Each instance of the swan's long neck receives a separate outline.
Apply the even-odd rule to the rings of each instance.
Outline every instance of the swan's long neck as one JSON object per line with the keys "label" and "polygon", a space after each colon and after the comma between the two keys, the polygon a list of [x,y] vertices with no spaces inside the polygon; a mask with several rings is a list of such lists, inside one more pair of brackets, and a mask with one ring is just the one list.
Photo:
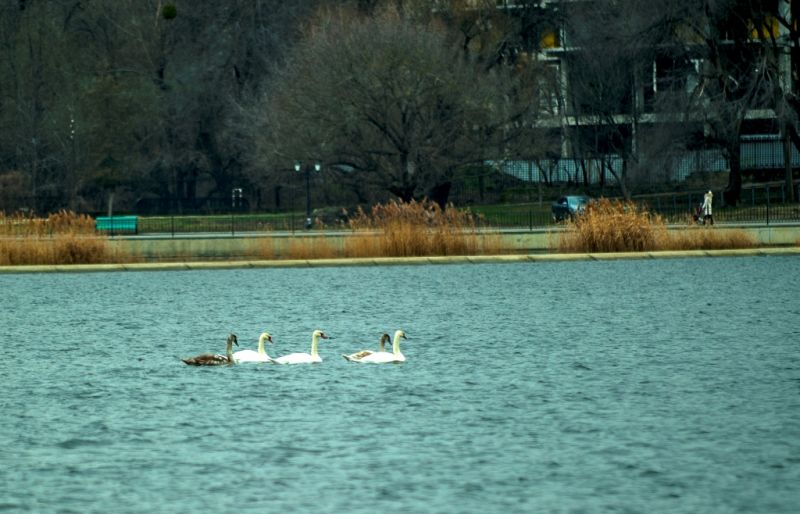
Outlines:
{"label": "swan's long neck", "polygon": [[398,354],[400,353],[400,334],[395,333],[393,340],[393,346],[392,344],[393,350],[393,354],[397,355]]}
{"label": "swan's long neck", "polygon": [[233,344],[232,340],[227,341],[226,352],[227,359],[231,362],[233,362]]}
{"label": "swan's long neck", "polygon": [[258,353],[261,355],[266,355],[265,348],[265,339],[267,338],[261,337],[259,338],[258,347]]}
{"label": "swan's long neck", "polygon": [[311,356],[317,356],[318,354],[318,344],[319,336],[315,334],[312,337]]}
{"label": "swan's long neck", "polygon": [[380,341],[379,351],[381,352],[385,352],[385,340],[382,338]]}

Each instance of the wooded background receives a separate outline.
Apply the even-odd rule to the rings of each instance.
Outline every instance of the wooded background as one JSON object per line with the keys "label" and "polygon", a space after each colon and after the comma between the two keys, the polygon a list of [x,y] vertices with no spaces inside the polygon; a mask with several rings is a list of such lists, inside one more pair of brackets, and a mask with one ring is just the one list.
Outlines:
{"label": "wooded background", "polygon": [[[30,209],[41,213],[63,208],[93,213],[105,210],[112,199],[116,210],[130,212],[211,211],[231,205],[231,190],[241,187],[247,209],[282,210],[304,188],[301,175],[319,162],[320,172],[311,171],[315,205],[354,206],[395,198],[447,200],[454,180],[492,172],[488,163],[569,157],[582,159],[614,154],[624,165],[607,170],[620,195],[677,186],[661,169],[673,156],[702,148],[716,148],[725,156],[728,201],[737,202],[742,180],[739,145],[743,134],[775,134],[783,143],[786,182],[792,181],[791,152],[800,147],[797,126],[798,31],[790,13],[798,11],[798,0],[715,0],[550,2],[477,0],[229,0],[221,3],[196,0],[6,0],[0,4],[0,210]],[[541,58],[547,51],[562,64]]]}

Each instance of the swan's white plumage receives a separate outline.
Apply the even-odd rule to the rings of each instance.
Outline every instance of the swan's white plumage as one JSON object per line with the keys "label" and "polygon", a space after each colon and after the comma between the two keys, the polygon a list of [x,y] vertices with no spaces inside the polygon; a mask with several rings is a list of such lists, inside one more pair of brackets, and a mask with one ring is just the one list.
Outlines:
{"label": "swan's white plumage", "polygon": [[[356,362],[361,360],[366,357],[375,353],[377,353],[369,350],[363,350],[347,355],[342,356],[347,360]],[[385,352],[385,343],[390,340],[390,336],[385,332],[381,337],[379,344],[379,352]]]}
{"label": "swan's white plumage", "polygon": [[267,332],[265,332],[260,335],[258,343],[258,350],[256,351],[247,349],[238,351],[233,354],[233,358],[236,363],[249,362],[269,362],[273,360],[268,355],[265,349],[265,341],[273,342],[271,335]]}
{"label": "swan's white plumage", "polygon": [[279,364],[294,364],[317,363],[322,362],[322,360],[318,353],[318,343],[319,339],[328,339],[328,336],[323,332],[319,330],[315,330],[312,334],[312,338],[311,353],[293,353],[272,360],[272,362]]}
{"label": "swan's white plumage", "polygon": [[393,340],[393,352],[373,352],[353,362],[374,363],[394,363],[405,362],[405,356],[400,351],[400,338],[406,339],[406,333],[402,330],[397,330],[394,335]]}

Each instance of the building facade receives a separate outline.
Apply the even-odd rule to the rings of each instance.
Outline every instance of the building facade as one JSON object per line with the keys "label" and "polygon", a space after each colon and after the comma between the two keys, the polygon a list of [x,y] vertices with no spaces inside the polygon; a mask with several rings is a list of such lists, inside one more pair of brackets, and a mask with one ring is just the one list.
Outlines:
{"label": "building facade", "polygon": [[797,31],[791,12],[798,0],[731,0],[716,2],[697,0],[652,3],[633,0],[544,0],[535,2],[495,1],[493,6],[509,16],[522,18],[521,28],[530,32],[518,38],[511,60],[531,62],[540,67],[542,79],[540,116],[535,122],[542,136],[554,142],[547,154],[533,160],[508,162],[505,170],[524,180],[563,181],[590,184],[614,182],[634,192],[676,186],[690,180],[732,188],[741,187],[742,178],[757,180],[792,180],[792,170],[800,165],[800,155],[791,137],[797,133],[797,109],[791,104],[796,93]]}

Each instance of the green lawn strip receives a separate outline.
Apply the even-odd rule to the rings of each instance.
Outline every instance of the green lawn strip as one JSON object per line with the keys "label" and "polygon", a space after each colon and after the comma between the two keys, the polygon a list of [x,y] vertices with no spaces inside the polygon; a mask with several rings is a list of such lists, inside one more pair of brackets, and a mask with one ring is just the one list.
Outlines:
{"label": "green lawn strip", "polygon": [[212,232],[243,231],[260,231],[283,230],[291,227],[291,215],[283,213],[278,214],[210,215],[140,217],[139,222],[139,233],[188,232]]}

